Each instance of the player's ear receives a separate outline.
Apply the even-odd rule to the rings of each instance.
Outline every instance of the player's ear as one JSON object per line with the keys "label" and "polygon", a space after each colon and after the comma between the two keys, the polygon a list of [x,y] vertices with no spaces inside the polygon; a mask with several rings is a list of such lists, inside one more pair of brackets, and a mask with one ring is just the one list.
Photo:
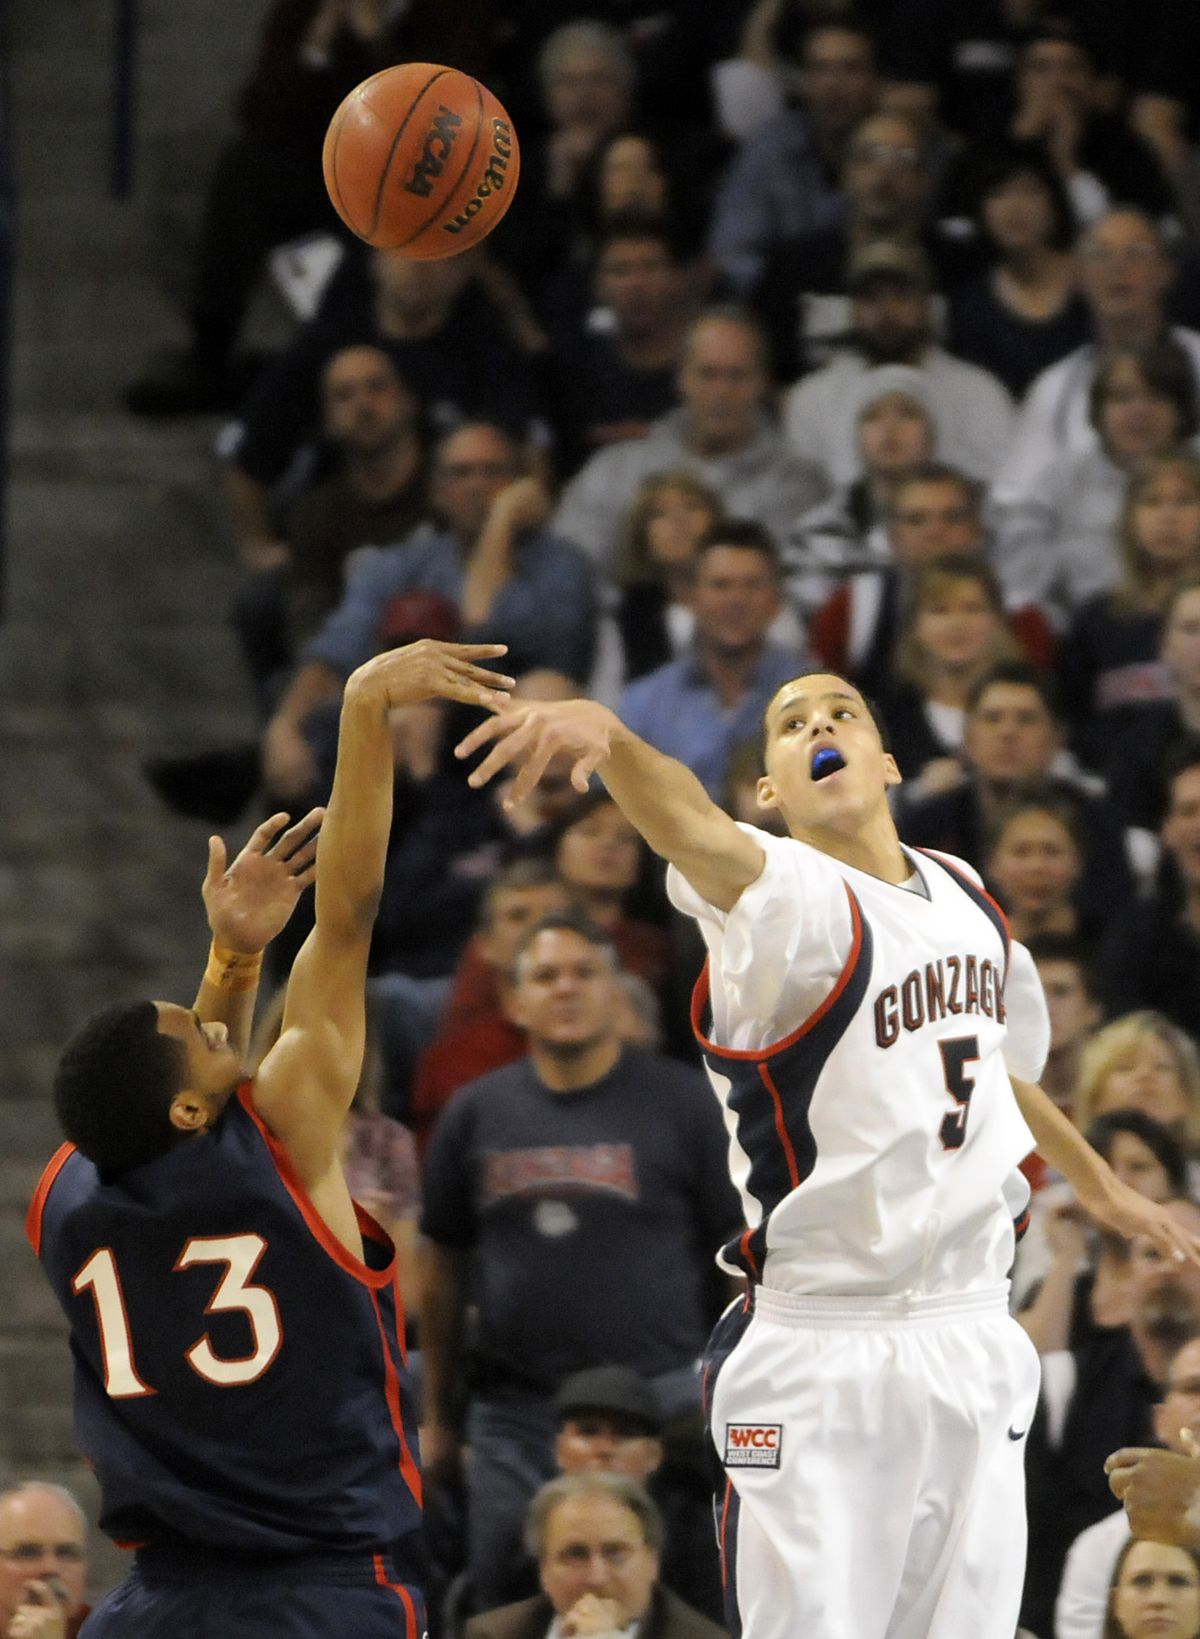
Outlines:
{"label": "player's ear", "polygon": [[893,755],[885,752],[884,756],[885,786],[890,787],[901,783],[903,777]]}
{"label": "player's ear", "polygon": [[757,799],[761,807],[769,809],[774,809],[778,807],[778,798],[774,784],[770,775],[763,775],[758,779],[756,789]]}
{"label": "player's ear", "polygon": [[207,1111],[196,1093],[189,1089],[183,1089],[175,1095],[169,1108],[169,1120],[174,1127],[183,1132],[193,1132],[202,1130],[207,1124]]}

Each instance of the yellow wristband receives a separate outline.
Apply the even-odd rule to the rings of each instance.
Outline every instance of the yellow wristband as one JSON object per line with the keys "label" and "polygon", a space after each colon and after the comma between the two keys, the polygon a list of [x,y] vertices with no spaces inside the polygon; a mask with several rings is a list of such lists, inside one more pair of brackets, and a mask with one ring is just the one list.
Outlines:
{"label": "yellow wristband", "polygon": [[204,977],[205,982],[225,992],[235,994],[244,993],[256,989],[259,983],[263,958],[262,953],[242,953],[232,951],[220,946],[214,941],[211,945]]}

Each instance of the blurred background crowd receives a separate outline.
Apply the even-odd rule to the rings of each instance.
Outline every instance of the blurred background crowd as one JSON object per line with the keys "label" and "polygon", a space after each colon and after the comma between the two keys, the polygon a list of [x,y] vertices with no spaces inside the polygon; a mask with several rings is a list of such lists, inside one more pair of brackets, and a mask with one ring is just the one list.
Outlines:
{"label": "blurred background crowd", "polygon": [[[154,759],[145,773],[169,808],[225,827],[328,794],[344,678],[375,651],[422,636],[504,642],[523,696],[601,698],[742,820],[774,826],[756,799],[761,711],[781,682],[809,667],[840,670],[879,703],[904,778],[895,806],[903,840],[961,855],[979,870],[1040,967],[1054,1031],[1044,1085],[1126,1180],[1200,1218],[1200,688],[1200,84],[1194,22],[1177,0],[611,0],[604,4],[271,0],[239,100],[239,130],[205,179],[186,347],[132,369],[124,404],[148,425],[211,417],[241,576],[230,616],[261,721],[256,741]],[[629,1583],[628,1618],[696,1635],[662,1588],[721,1621],[695,1360],[728,1293],[710,1260],[740,1215],[724,1174],[722,1125],[693,1051],[688,999],[703,956],[633,830],[600,789],[581,797],[556,763],[517,810],[468,785],[452,748],[473,717],[438,704],[395,714],[396,816],[369,982],[372,1044],[346,1153],[353,1187],[394,1230],[424,1387],[431,1551],[441,1630],[528,1594],[544,1600],[536,1635],[579,1594],[554,1557],[556,1509],[623,1508],[655,1574]],[[1175,1599],[1181,1639],[1200,1635],[1200,1564],[1183,1550],[1129,1545],[1101,1468],[1111,1449],[1200,1431],[1200,1275],[1097,1233],[1035,1159],[1033,1224],[1018,1252],[1013,1303],[1045,1359],[1044,1397],[1028,1443],[1031,1549],[1023,1625],[1039,1639],[1140,1638]],[[372,70],[406,60],[443,61],[485,79],[511,112],[523,147],[518,197],[487,243],[446,262],[408,262],[346,238],[323,192],[320,142],[341,96]],[[269,275],[289,294],[292,334],[269,355],[245,345],[247,312]],[[585,1085],[556,1086],[557,1043],[596,1042]],[[638,1485],[610,1491],[540,1486],[611,1469]],[[513,962],[529,928],[549,916],[552,956]],[[303,913],[272,955],[279,985],[304,931]],[[15,1506],[0,1498],[0,1556]]]}

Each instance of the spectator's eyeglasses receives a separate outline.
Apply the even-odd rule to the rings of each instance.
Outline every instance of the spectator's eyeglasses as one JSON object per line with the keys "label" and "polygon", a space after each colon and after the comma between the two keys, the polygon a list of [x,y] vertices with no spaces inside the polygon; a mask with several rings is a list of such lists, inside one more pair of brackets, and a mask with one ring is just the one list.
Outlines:
{"label": "spectator's eyeglasses", "polygon": [[0,1548],[0,1556],[19,1564],[33,1564],[50,1557],[67,1564],[81,1563],[85,1557],[85,1550],[81,1545],[73,1543],[45,1544],[36,1542],[21,1542],[10,1548]]}
{"label": "spectator's eyeglasses", "polygon": [[607,1569],[621,1569],[637,1551],[636,1545],[618,1542],[603,1544],[594,1550],[588,1545],[581,1543],[569,1544],[555,1556],[559,1564],[582,1568],[590,1563],[597,1553]]}

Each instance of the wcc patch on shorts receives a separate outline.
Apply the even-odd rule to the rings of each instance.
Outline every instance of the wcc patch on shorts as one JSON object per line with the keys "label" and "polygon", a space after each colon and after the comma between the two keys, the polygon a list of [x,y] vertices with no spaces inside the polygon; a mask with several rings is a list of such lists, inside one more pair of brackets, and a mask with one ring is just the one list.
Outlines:
{"label": "wcc patch on shorts", "polygon": [[758,1467],[778,1469],[781,1461],[782,1425],[778,1423],[765,1424],[753,1423],[726,1423],[724,1464],[726,1468],[743,1467]]}

